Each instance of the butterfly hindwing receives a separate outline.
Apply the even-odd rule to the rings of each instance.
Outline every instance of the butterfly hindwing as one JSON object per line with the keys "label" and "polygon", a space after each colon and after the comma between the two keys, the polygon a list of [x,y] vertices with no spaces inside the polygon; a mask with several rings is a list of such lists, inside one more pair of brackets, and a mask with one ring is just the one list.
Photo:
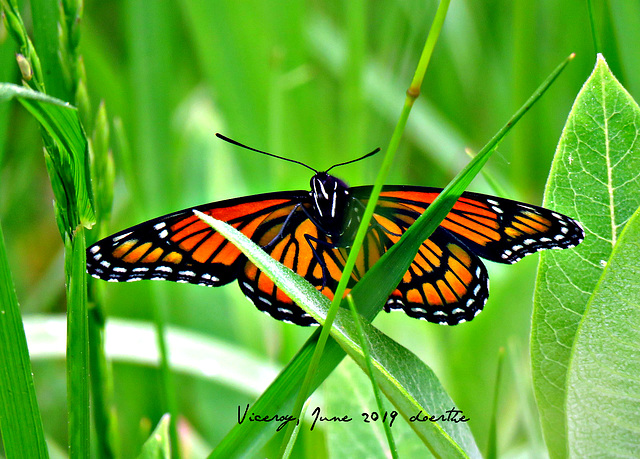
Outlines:
{"label": "butterfly hindwing", "polygon": [[113,282],[134,281],[145,279],[175,281],[210,286],[224,285],[236,279],[245,259],[239,250],[197,217],[192,211],[196,209],[213,217],[227,222],[250,238],[269,216],[279,211],[290,212],[299,202],[307,197],[306,193],[287,192],[268,194],[217,202],[188,209],[163,216],[130,228],[102,240],[87,249],[87,271],[95,277]]}
{"label": "butterfly hindwing", "polygon": [[[332,299],[342,273],[348,254],[347,249],[332,241],[328,236],[318,229],[303,210],[297,209],[289,219],[286,227],[275,244],[263,247],[270,255],[303,277],[326,296]],[[265,274],[248,260],[238,278],[243,293],[261,310],[279,320],[300,325],[317,325],[314,319],[294,302]],[[358,258],[349,286],[353,286],[392,244],[380,228],[373,228],[367,236],[365,244]],[[257,242],[264,246],[276,230],[264,229],[266,237],[260,238],[257,234]],[[280,225],[277,230],[283,230]]]}
{"label": "butterfly hindwing", "polygon": [[[414,259],[398,286],[392,293],[385,306],[386,311],[402,309],[411,317],[423,319],[436,323],[453,325],[473,319],[483,308],[488,297],[488,277],[485,266],[480,259],[452,234],[438,226],[428,240],[424,241]],[[385,230],[385,236],[389,239],[388,246],[398,241],[403,234],[420,214],[401,204],[396,204],[393,211],[380,206],[374,216],[377,225]]]}

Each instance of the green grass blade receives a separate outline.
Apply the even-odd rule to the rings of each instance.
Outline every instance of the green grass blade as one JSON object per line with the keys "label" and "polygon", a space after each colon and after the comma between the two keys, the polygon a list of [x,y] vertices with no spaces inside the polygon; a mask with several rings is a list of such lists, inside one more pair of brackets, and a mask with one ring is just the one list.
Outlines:
{"label": "green grass blade", "polygon": [[446,216],[465,189],[479,172],[504,137],[551,85],[574,56],[571,55],[557,67],[524,104],[459,174],[453,179],[428,208],[405,233],[401,239],[388,250],[354,287],[351,293],[357,304],[362,305],[369,309],[376,308],[379,312],[386,300],[399,283],[411,264],[422,243],[426,240]]}
{"label": "green grass blade", "polygon": [[[422,411],[422,415],[446,415],[447,410],[451,410],[454,404],[432,371],[412,353],[367,323],[363,323],[364,334],[370,346],[376,379],[387,396],[406,420]],[[269,274],[277,285],[318,322],[324,324],[329,308],[330,300],[323,295],[304,279],[272,258],[253,242],[230,225],[196,211],[196,215],[212,227],[236,246],[262,271]],[[477,457],[481,457],[470,431],[464,422],[412,422],[411,427],[434,454],[446,457]],[[330,334],[340,345],[363,369],[366,365],[363,352],[358,343],[356,326],[346,309],[338,308]],[[306,368],[301,366],[300,371],[304,372]],[[222,457],[218,450],[215,455]]]}
{"label": "green grass blade", "polygon": [[20,312],[5,250],[4,237],[0,226],[0,363],[0,428],[6,456],[16,458],[49,458],[48,452],[44,437],[42,422],[36,397],[28,349]]}
{"label": "green grass blade", "polygon": [[165,414],[160,420],[158,424],[147,440],[144,444],[138,459],[167,459],[171,457],[171,447],[169,431],[170,420],[168,414]]}
{"label": "green grass blade", "polygon": [[567,377],[567,404],[568,453],[572,457],[603,456],[633,457],[640,449],[640,391],[638,383],[640,375],[640,207],[624,227],[599,282],[591,297],[576,336]]}
{"label": "green grass blade", "polygon": [[531,343],[531,355],[535,391],[546,442],[552,457],[566,457],[566,409],[567,371],[577,330],[592,292],[600,278],[623,227],[640,204],[640,146],[637,141],[640,123],[640,108],[610,72],[604,58],[600,56],[595,68],[578,95],[566,123],[553,163],[545,194],[545,206],[574,217],[584,225],[586,234],[585,241],[572,251],[548,251],[541,256],[535,293]]}
{"label": "green grass blade", "polygon": [[89,457],[90,452],[89,445],[90,424],[89,419],[89,379],[88,358],[86,261],[84,231],[82,225],[91,226],[95,220],[90,182],[88,154],[88,144],[75,108],[66,103],[41,93],[10,84],[0,84],[0,102],[16,97],[44,128],[45,160],[55,197],[56,219],[66,248],[65,269],[67,277],[68,346],[67,353],[67,369],[70,454],[74,457]]}

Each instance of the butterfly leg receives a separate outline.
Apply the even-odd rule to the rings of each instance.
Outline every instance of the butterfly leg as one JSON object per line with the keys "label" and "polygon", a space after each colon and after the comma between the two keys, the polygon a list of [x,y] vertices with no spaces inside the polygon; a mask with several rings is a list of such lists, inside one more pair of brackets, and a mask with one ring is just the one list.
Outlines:
{"label": "butterfly leg", "polygon": [[304,236],[312,252],[315,259],[321,267],[322,271],[322,290],[327,286],[327,279],[330,278],[330,274],[324,260],[318,253],[312,242],[314,242],[318,245],[324,246],[331,250],[337,248],[337,246],[324,240],[319,239],[309,234],[305,234]]}
{"label": "butterfly leg", "polygon": [[[270,248],[278,242],[283,236],[286,229],[289,225],[293,216],[294,216],[296,212],[301,206],[304,211],[304,207],[299,203],[298,203],[287,216],[280,229],[278,233],[272,240],[262,247],[262,248],[266,250]],[[306,209],[305,212],[306,215]]]}

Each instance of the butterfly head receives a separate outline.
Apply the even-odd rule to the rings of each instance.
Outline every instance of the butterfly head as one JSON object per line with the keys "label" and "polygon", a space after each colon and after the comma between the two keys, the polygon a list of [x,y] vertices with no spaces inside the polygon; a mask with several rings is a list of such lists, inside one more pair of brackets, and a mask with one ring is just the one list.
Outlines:
{"label": "butterfly head", "polygon": [[345,219],[349,214],[352,199],[350,195],[348,185],[340,179],[325,172],[319,172],[312,177],[310,182],[311,188],[310,194],[314,204],[311,208],[312,215],[322,228],[329,236],[336,237],[343,235],[346,229]]}

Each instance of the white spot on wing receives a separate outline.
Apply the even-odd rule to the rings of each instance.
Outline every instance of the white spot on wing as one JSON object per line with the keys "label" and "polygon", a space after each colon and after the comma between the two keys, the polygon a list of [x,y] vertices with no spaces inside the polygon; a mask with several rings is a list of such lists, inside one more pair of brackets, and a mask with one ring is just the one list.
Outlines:
{"label": "white spot on wing", "polygon": [[112,242],[117,242],[124,238],[125,238],[131,234],[133,233],[131,231],[124,234],[117,236],[112,239],[114,241]]}

